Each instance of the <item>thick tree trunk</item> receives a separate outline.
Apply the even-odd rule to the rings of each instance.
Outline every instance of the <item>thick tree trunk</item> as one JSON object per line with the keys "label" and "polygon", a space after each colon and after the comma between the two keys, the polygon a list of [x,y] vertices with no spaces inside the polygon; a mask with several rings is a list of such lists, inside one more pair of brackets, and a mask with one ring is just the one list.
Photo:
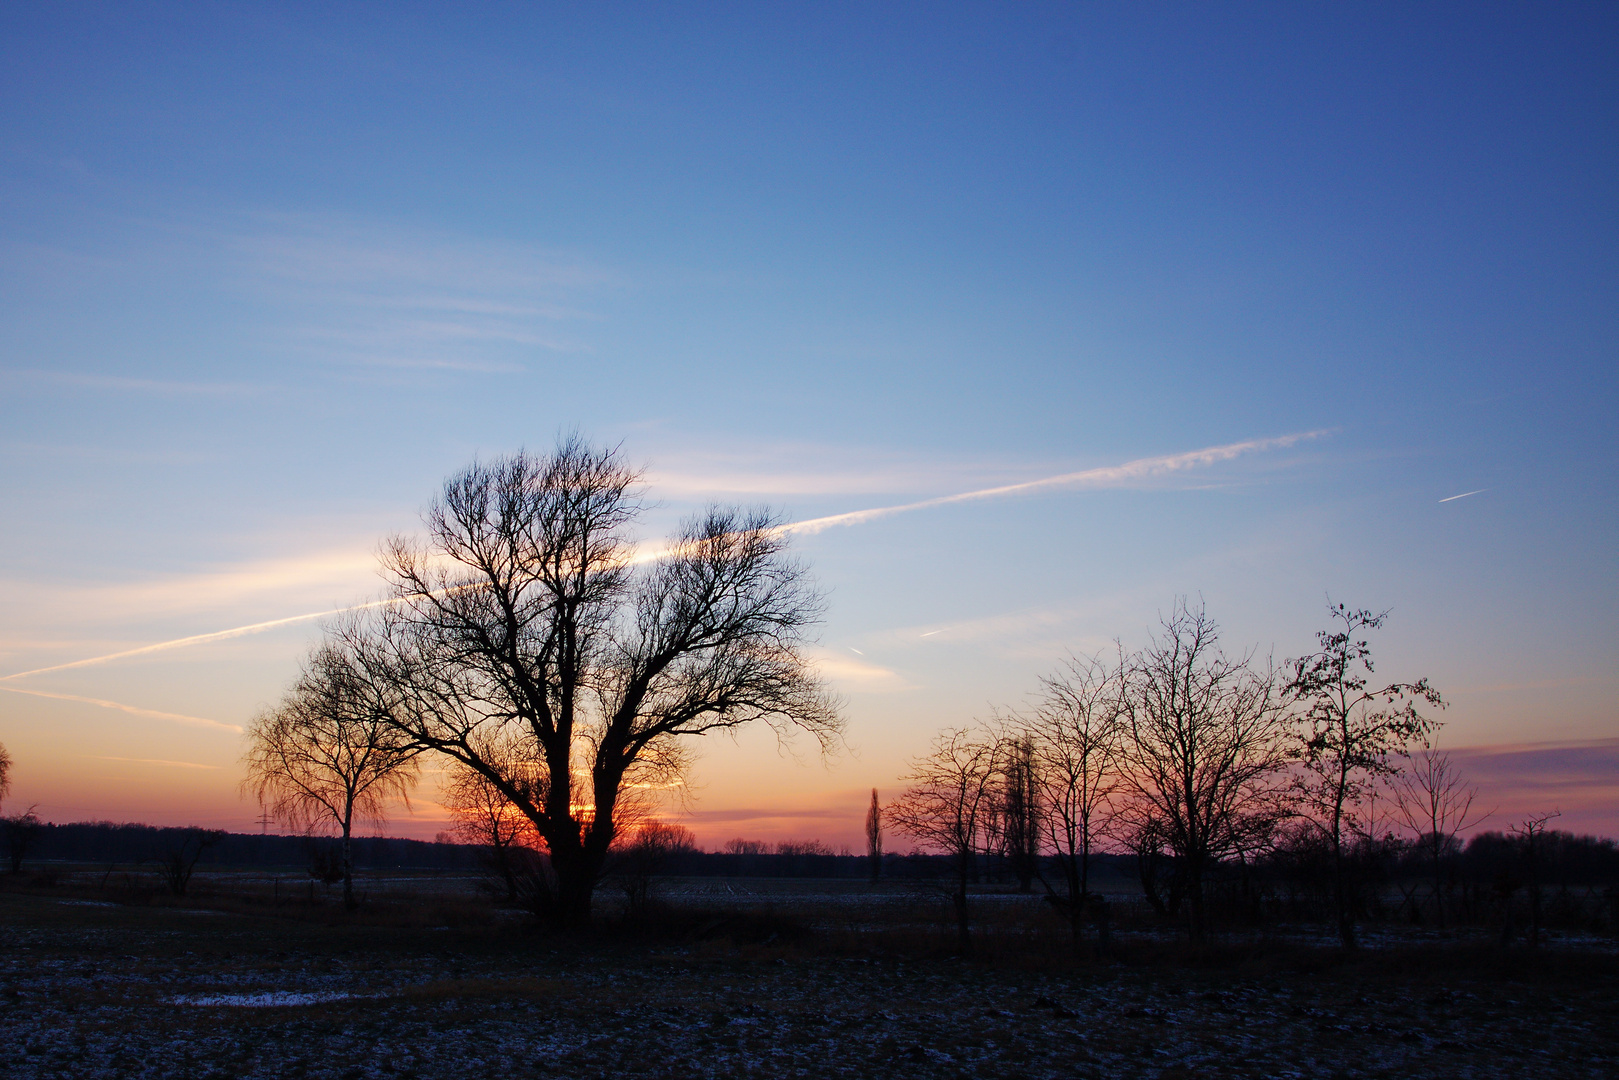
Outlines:
{"label": "thick tree trunk", "polygon": [[557,910],[554,922],[563,929],[581,929],[591,924],[591,899],[596,891],[596,873],[586,873],[582,861],[570,861],[565,868],[552,864],[557,872]]}
{"label": "thick tree trunk", "polygon": [[597,856],[582,845],[572,851],[564,853],[552,852],[551,865],[555,881],[555,893],[548,921],[560,929],[581,929],[590,925],[593,894],[601,876],[605,855]]}

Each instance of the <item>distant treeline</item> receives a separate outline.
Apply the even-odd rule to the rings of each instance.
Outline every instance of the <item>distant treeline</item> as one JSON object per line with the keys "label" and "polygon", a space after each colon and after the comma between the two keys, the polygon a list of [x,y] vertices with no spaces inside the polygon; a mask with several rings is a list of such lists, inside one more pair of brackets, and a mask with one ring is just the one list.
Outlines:
{"label": "distant treeline", "polygon": [[[177,852],[195,851],[202,829],[105,822],[36,825],[26,836],[26,863],[42,861],[124,865],[164,862]],[[769,852],[760,844],[747,846],[753,850],[709,852],[688,849],[671,852],[661,858],[656,872],[673,876],[868,879],[871,867],[868,856],[795,850],[796,845],[781,845],[784,850]],[[197,860],[198,867],[307,869],[328,863],[336,839],[324,836],[227,833],[213,834]],[[482,845],[383,837],[355,837],[355,864],[362,870],[409,869],[477,872],[487,868],[487,850]],[[893,880],[936,877],[947,861],[945,856],[890,854],[883,856],[882,876]],[[988,884],[1008,878],[1001,859],[984,855],[975,877]],[[1098,855],[1098,870],[1134,875],[1132,857]],[[0,834],[0,852],[8,847],[5,836]]]}
{"label": "distant treeline", "polygon": [[[723,852],[677,851],[665,856],[659,867],[659,873],[677,876],[788,878],[870,879],[871,863],[866,855],[747,852]],[[882,856],[881,878],[895,881],[935,878],[950,866],[950,857],[945,855],[888,853]],[[981,884],[1000,884],[1014,880],[1005,860],[994,856],[980,856],[973,876]],[[1093,873],[1134,874],[1134,858],[1125,856],[1101,855],[1094,857]]]}
{"label": "distant treeline", "polygon": [[[161,862],[189,846],[193,851],[205,830],[105,822],[39,825],[27,839],[26,861],[46,860],[114,864]],[[198,860],[198,866],[304,868],[317,862],[335,841],[321,836],[228,833],[211,835]],[[382,837],[356,838],[353,843],[357,864],[367,869],[479,870],[478,850],[468,845]]]}

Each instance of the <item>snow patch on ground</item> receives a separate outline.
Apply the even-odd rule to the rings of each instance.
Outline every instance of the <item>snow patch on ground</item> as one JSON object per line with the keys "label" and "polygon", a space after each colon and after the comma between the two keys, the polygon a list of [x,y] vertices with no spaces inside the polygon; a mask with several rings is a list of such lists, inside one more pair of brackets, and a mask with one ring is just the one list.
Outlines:
{"label": "snow patch on ground", "polygon": [[250,994],[230,994],[199,996],[184,995],[171,998],[171,1004],[206,1007],[277,1007],[322,1004],[340,1000],[356,999],[357,996],[342,992],[298,992],[275,991]]}

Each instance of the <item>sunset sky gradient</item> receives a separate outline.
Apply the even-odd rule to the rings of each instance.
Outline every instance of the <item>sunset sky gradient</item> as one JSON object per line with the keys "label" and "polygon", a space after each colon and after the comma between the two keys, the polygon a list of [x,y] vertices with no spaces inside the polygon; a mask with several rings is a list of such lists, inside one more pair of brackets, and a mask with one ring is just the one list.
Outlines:
{"label": "sunset sky gradient", "polygon": [[[1309,650],[1330,598],[1393,612],[1374,648],[1390,681],[1429,676],[1451,703],[1440,738],[1480,787],[1494,828],[1557,807],[1560,827],[1619,835],[1619,424],[1619,65],[1619,9],[1610,4],[1100,5],[62,5],[0,10],[0,738],[16,762],[7,811],[34,805],[50,821],[106,819],[254,828],[259,807],[239,797],[241,726],[282,692],[327,611],[374,599],[380,538],[411,530],[444,477],[472,461],[581,431],[647,466],[649,545],[710,499],[776,507],[830,599],[816,660],[848,704],[848,748],[831,761],[758,730],[704,744],[682,814],[704,840],[809,838],[857,847],[868,789],[889,791],[936,729],[1021,704],[1066,653],[1142,644],[1178,595],[1201,597],[1235,649],[1283,658]],[[444,825],[432,778],[386,830],[429,838]]]}

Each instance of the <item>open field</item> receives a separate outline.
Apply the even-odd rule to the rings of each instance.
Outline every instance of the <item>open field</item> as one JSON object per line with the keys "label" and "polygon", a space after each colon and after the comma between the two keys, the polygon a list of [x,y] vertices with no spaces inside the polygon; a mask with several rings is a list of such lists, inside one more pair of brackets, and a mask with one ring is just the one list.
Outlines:
{"label": "open field", "polygon": [[1194,955],[1167,934],[1124,928],[1113,960],[1073,959],[1040,906],[1008,897],[983,903],[985,934],[976,960],[951,959],[931,899],[895,888],[873,898],[859,884],[753,880],[668,882],[666,915],[653,927],[564,938],[536,930],[522,917],[415,883],[417,902],[409,903],[409,875],[353,919],[330,906],[289,904],[257,914],[223,902],[227,881],[202,882],[188,902],[115,903],[69,884],[0,891],[0,1072],[19,1077],[899,1076],[1608,1077],[1619,1071],[1619,967],[1612,941],[1563,938],[1538,952],[1495,949],[1486,938],[1385,936],[1355,959],[1310,943],[1320,934],[1304,929],[1232,938]]}

